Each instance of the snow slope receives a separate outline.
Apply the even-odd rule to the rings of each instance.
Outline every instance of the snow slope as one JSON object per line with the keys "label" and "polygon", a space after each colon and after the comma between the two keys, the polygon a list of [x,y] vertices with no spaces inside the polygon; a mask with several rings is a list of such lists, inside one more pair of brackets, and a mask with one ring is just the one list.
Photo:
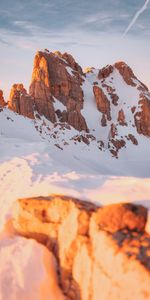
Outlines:
{"label": "snow slope", "polygon": [[[3,224],[6,216],[8,215],[12,204],[18,197],[23,197],[37,195],[46,195],[52,193],[61,193],[84,198],[93,201],[97,201],[101,203],[119,201],[131,201],[148,200],[150,193],[150,172],[148,167],[150,162],[149,151],[149,141],[146,137],[141,137],[140,144],[136,147],[130,143],[129,147],[122,150],[119,160],[111,157],[109,152],[98,150],[95,140],[88,145],[83,142],[76,142],[71,138],[79,133],[74,129],[60,128],[60,124],[56,127],[52,128],[52,124],[44,118],[40,120],[33,121],[18,115],[5,108],[0,114],[1,131],[0,146],[1,151],[0,162],[0,183],[1,187],[0,192],[0,209],[2,213],[1,222]],[[42,134],[38,132],[42,127]],[[50,126],[52,131],[47,130]],[[52,137],[55,134],[57,138]]]}
{"label": "snow slope", "polygon": [[6,231],[1,234],[0,245],[0,299],[2,300],[6,299],[15,300],[19,299],[26,300],[34,300],[32,299],[41,300],[65,300],[58,286],[57,278],[56,273],[56,262],[54,257],[47,249],[47,248],[38,243],[34,240],[16,236],[10,235]]}

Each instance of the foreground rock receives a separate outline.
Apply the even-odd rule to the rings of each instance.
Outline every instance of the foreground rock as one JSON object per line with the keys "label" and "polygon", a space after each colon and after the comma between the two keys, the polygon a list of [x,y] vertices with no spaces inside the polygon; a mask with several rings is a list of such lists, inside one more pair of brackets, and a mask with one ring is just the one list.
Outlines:
{"label": "foreground rock", "polygon": [[29,238],[33,238],[45,245],[56,257],[58,264],[58,270],[59,284],[63,292],[67,299],[98,300],[114,299],[127,300],[136,299],[141,300],[150,299],[150,237],[144,230],[147,219],[147,211],[144,207],[131,204],[123,204],[111,205],[103,208],[99,208],[93,204],[68,197],[60,196],[52,196],[45,198],[42,197],[18,200],[17,204],[14,209],[13,220],[13,225],[15,229],[19,234]]}

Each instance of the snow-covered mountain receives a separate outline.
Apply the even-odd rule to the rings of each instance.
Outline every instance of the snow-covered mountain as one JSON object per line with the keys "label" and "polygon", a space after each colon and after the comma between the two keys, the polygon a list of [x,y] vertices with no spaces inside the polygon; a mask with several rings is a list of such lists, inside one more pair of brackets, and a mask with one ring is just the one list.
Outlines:
{"label": "snow-covered mountain", "polygon": [[100,150],[99,157],[104,152],[113,157],[120,157],[132,156],[132,152],[136,152],[138,148],[142,148],[149,143],[150,129],[150,94],[146,86],[137,79],[130,68],[124,62],[118,62],[112,66],[107,66],[101,70],[97,70],[93,68],[88,68],[85,74],[70,54],[57,52],[53,53],[46,52],[38,52],[35,57],[32,79],[28,94],[23,85],[24,84],[16,84],[12,87],[8,104],[8,108],[19,114],[34,120],[35,127],[42,138],[53,143],[58,148],[65,151],[68,146],[73,144],[76,145],[80,143],[87,149],[95,148]]}
{"label": "snow-covered mountain", "polygon": [[95,201],[109,202],[147,200],[150,194],[149,185],[149,165],[150,159],[149,155],[150,135],[150,94],[148,90],[135,76],[130,68],[124,62],[119,62],[111,66],[107,66],[100,70],[89,68],[84,72],[70,54],[57,52],[53,53],[46,51],[36,53],[30,89],[28,94],[22,84],[14,84],[7,103],[5,103],[2,92],[0,94],[0,102],[1,106],[0,113],[0,145],[1,153],[0,160],[1,200],[1,206],[8,212],[7,206],[19,197],[60,192],[65,194],[88,199],[95,197]]}
{"label": "snow-covered mountain", "polygon": [[[23,298],[28,299],[65,299],[58,287],[55,268],[56,264],[54,257],[43,246],[32,240],[14,236],[9,220],[12,213],[12,206],[16,199],[23,197],[46,196],[53,193],[69,195],[101,204],[121,202],[137,202],[149,207],[150,185],[149,156],[150,134],[150,94],[147,88],[135,76],[129,66],[122,62],[116,63],[112,66],[107,66],[100,70],[89,68],[84,72],[71,55],[58,52],[52,53],[45,51],[36,53],[31,83],[28,93],[22,84],[13,84],[7,104],[4,100],[2,90],[0,94],[0,200],[0,210],[1,214],[0,227],[1,231],[0,248],[1,257],[0,288],[0,300],[8,299],[8,290],[4,285],[7,281],[10,287],[9,296],[11,300]],[[149,218],[146,225],[146,230],[150,231]],[[72,233],[69,234],[72,240]]]}

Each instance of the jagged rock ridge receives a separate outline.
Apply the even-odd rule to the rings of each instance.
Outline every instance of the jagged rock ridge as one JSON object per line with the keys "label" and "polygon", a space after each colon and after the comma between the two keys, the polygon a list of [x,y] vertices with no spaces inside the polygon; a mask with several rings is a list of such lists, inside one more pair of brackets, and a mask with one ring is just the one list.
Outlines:
{"label": "jagged rock ridge", "polygon": [[58,264],[58,273],[59,283],[66,299],[85,300],[102,300],[111,299],[130,300],[134,298],[139,300],[150,299],[150,255],[149,251],[150,243],[150,237],[145,231],[145,227],[147,219],[147,211],[144,207],[126,203],[122,204],[111,205],[101,208],[91,203],[64,196],[57,195],[46,198],[42,197],[19,200],[14,208],[13,221],[13,225],[17,233],[26,237],[35,239],[39,242],[44,244],[56,257]]}
{"label": "jagged rock ridge", "polygon": [[[128,147],[129,142],[137,146],[140,135],[150,138],[150,94],[146,86],[138,80],[129,66],[123,62],[118,62],[113,65],[109,65],[99,70],[92,68],[88,68],[85,74],[70,54],[57,52],[50,52],[46,49],[44,52],[38,51],[35,57],[32,78],[28,94],[23,85],[24,84],[16,84],[12,87],[8,103],[8,107],[14,111],[26,117],[33,119],[44,117],[57,127],[57,124],[62,127],[67,125],[75,128],[78,132],[78,137],[75,142],[84,140],[88,146],[91,142],[92,135],[92,142],[95,141],[98,148],[103,151],[108,150],[113,156],[117,157],[120,150]],[[91,122],[92,117],[96,123]],[[42,127],[39,132],[42,133]],[[1,103],[2,107],[5,104]]]}

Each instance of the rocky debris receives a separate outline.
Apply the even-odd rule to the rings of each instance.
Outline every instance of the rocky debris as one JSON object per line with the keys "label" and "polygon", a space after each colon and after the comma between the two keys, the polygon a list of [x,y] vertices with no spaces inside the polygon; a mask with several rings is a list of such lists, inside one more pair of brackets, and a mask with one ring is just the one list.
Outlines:
{"label": "rocky debris", "polygon": [[139,102],[140,107],[140,111],[136,112],[134,116],[135,123],[137,130],[138,134],[144,134],[142,135],[150,137],[150,100],[143,94],[141,94],[141,98]]}
{"label": "rocky debris", "polygon": [[91,141],[95,141],[97,139],[91,134],[87,134],[89,133],[83,135],[83,134],[73,136],[70,140],[73,140],[76,145],[77,142],[81,143],[82,142],[86,144],[87,145],[89,145]]}
{"label": "rocky debris", "polygon": [[118,154],[120,149],[124,147],[125,147],[126,143],[124,139],[121,136],[120,140],[117,136],[118,136],[117,126],[113,123],[111,125],[109,136],[108,147],[110,152],[113,156],[114,157],[118,158]]}
{"label": "rocky debris", "polygon": [[136,106],[132,106],[134,107],[131,107],[131,112],[134,114],[136,110]]}
{"label": "rocky debris", "polygon": [[[118,153],[120,149],[125,147],[126,143],[123,139],[119,139],[115,138],[117,139],[112,139],[109,141],[109,145],[110,151],[113,155],[114,157],[118,158]],[[113,144],[113,149],[112,147]]]}
{"label": "rocky debris", "polygon": [[29,118],[34,119],[34,103],[33,99],[29,94],[28,96],[27,92],[22,83],[18,83],[20,84],[15,84],[12,86],[9,98],[8,104],[8,108],[19,114]]}
{"label": "rocky debris", "polygon": [[104,149],[104,145],[105,146],[103,141],[99,140],[97,141],[98,147],[101,151]]}
{"label": "rocky debris", "polygon": [[83,117],[81,113],[75,110],[72,110],[69,112],[65,110],[62,112],[59,111],[59,114],[57,110],[57,116],[59,116],[59,118],[60,122],[64,122],[69,124],[75,128],[76,129],[80,131],[83,130],[87,132],[89,131],[84,117]]}
{"label": "rocky debris", "polygon": [[118,95],[112,92],[111,94],[110,92],[111,100],[112,98],[112,102],[116,107],[118,105],[118,101],[119,99]]}
{"label": "rocky debris", "polygon": [[38,111],[40,115],[43,115],[52,122],[56,122],[56,116],[54,106],[54,97],[58,99],[58,101],[62,102],[67,109],[62,112],[57,110],[57,117],[59,117],[62,122],[67,122],[76,129],[80,131],[83,130],[88,131],[87,125],[85,120],[81,113],[81,109],[83,108],[83,92],[81,87],[83,80],[83,73],[81,67],[77,64],[72,56],[66,53],[62,54],[58,51],[53,53],[51,52],[38,52],[35,57],[34,66],[32,77],[32,81],[30,87],[30,92],[31,96],[35,99],[36,106]]}
{"label": "rocky debris", "polygon": [[95,97],[98,110],[104,114],[107,118],[107,120],[111,121],[111,116],[110,101],[109,101],[101,88],[97,86],[93,86],[93,90]]}
{"label": "rocky debris", "polygon": [[128,134],[127,139],[130,140],[131,140],[131,141],[134,145],[138,145],[138,142],[134,135],[130,134]]}
{"label": "rocky debris", "polygon": [[118,104],[118,102],[119,98],[117,94],[114,92],[116,91],[115,88],[113,88],[107,84],[106,83],[102,83],[102,86],[107,89],[105,90],[107,91],[109,95],[112,100],[112,102],[116,107]]}
{"label": "rocky debris", "polygon": [[122,108],[118,113],[118,117],[117,121],[119,122],[119,125],[123,126],[127,126],[127,121],[126,123],[124,111]]}
{"label": "rocky debris", "polygon": [[5,105],[6,107],[6,103],[4,99],[3,92],[4,91],[0,90],[0,109],[4,107]]}
{"label": "rocky debris", "polygon": [[14,209],[13,218],[12,222],[17,233],[26,237],[35,239],[46,246],[56,257],[58,264],[58,274],[59,284],[63,292],[67,299],[78,300],[104,300],[108,299],[133,300],[133,294],[135,299],[142,300],[150,299],[150,236],[144,231],[147,219],[147,211],[143,206],[126,203],[111,205],[101,208],[91,203],[59,195],[55,195],[48,197],[42,197],[18,200]]}
{"label": "rocky debris", "polygon": [[114,66],[119,72],[123,78],[125,82],[129,85],[134,86],[132,87],[136,86],[135,80],[137,80],[137,79],[134,74],[131,68],[124,62],[121,61],[116,63],[115,62]]}
{"label": "rocky debris", "polygon": [[113,137],[113,140],[117,135],[117,128],[115,124],[113,123],[112,122],[110,130],[109,139],[110,141]]}
{"label": "rocky debris", "polygon": [[102,127],[106,127],[107,126],[107,122],[105,114],[103,114],[101,120],[101,125]]}
{"label": "rocky debris", "polygon": [[77,135],[73,137],[70,139],[78,142],[83,142],[88,145],[90,144],[90,139],[92,138],[88,137],[91,135],[87,136],[89,135],[85,136],[87,135]]}

